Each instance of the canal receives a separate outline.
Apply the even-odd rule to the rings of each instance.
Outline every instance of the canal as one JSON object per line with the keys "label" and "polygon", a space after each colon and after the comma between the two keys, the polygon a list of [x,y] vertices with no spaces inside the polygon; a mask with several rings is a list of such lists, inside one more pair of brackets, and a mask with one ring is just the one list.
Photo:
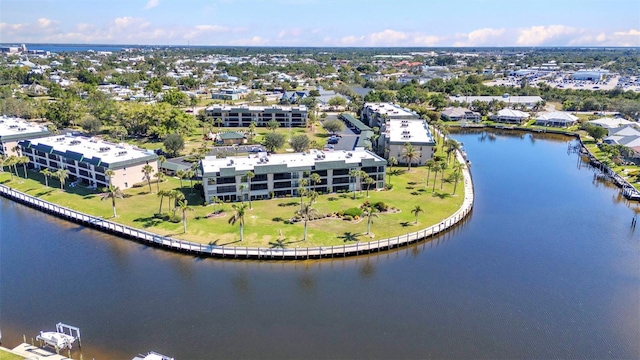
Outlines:
{"label": "canal", "polygon": [[152,350],[182,359],[237,358],[558,358],[638,359],[640,353],[640,231],[630,226],[637,207],[621,199],[616,188],[594,180],[593,171],[578,161],[578,155],[567,153],[569,138],[470,133],[452,135],[463,144],[471,162],[476,192],[475,208],[469,219],[449,233],[425,242],[381,254],[329,261],[259,262],[201,259],[150,248],[51,217],[5,199],[0,199],[0,327],[4,346],[15,347],[24,337],[34,338],[40,330],[53,330],[58,321],[81,327],[84,359],[126,359]]}

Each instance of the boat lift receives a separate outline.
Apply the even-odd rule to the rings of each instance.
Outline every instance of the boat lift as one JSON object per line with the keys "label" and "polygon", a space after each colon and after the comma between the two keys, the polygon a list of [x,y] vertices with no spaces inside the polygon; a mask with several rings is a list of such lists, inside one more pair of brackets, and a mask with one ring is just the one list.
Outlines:
{"label": "boat lift", "polygon": [[41,331],[40,334],[36,338],[40,343],[54,348],[58,354],[61,349],[66,349],[71,350],[73,344],[77,339],[80,347],[81,347],[81,343],[80,328],[62,323],[58,323],[56,326],[56,332],[47,332]]}

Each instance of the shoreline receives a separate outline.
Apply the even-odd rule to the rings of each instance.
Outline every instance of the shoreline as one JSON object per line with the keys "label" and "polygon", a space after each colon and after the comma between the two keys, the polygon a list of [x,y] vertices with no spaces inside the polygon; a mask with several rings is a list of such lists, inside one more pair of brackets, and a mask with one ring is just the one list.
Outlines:
{"label": "shoreline", "polygon": [[[462,171],[463,176],[464,196],[463,202],[456,212],[438,223],[414,232],[402,234],[398,236],[367,242],[359,242],[352,244],[302,248],[282,249],[251,247],[231,247],[202,244],[173,238],[134,228],[94,216],[89,215],[45,201],[10,188],[4,185],[0,185],[0,196],[4,197],[35,209],[75,223],[94,228],[100,231],[168,251],[204,257],[241,259],[274,260],[301,260],[356,256],[376,252],[385,251],[415,243],[439,234],[453,227],[465,218],[471,212],[474,202],[474,193],[472,177],[469,168],[465,167]],[[465,164],[466,160],[460,151],[456,151],[456,159]]]}

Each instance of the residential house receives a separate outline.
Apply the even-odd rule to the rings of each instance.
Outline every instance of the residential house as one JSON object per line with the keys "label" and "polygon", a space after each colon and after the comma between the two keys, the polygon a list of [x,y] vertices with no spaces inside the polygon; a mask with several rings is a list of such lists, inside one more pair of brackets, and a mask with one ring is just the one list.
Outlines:
{"label": "residential house", "polygon": [[531,116],[527,113],[522,111],[510,109],[502,109],[495,114],[489,117],[492,120],[498,122],[506,123],[519,124],[523,123],[527,119]]}
{"label": "residential house", "polygon": [[535,124],[538,125],[543,126],[564,127],[568,127],[574,125],[579,121],[578,117],[566,112],[556,111],[552,112],[544,113],[537,117]]}
{"label": "residential house", "polygon": [[464,121],[479,122],[482,120],[482,116],[477,112],[472,111],[466,108],[456,107],[451,107],[444,109],[441,113],[441,118],[446,121]]}

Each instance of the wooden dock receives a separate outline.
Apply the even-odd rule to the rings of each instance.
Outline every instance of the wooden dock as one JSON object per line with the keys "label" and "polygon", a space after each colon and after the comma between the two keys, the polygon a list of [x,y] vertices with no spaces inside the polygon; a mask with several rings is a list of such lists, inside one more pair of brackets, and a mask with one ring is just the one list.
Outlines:
{"label": "wooden dock", "polygon": [[[317,247],[283,249],[248,247],[237,247],[209,245],[176,239],[109,221],[103,218],[89,215],[45,201],[12,189],[0,184],[0,195],[39,210],[76,223],[125,238],[131,239],[143,244],[172,251],[206,257],[243,259],[286,260],[298,260],[346,257],[389,250],[411,244],[437,235],[456,225],[461,221],[472,211],[474,200],[473,184],[471,174],[468,168],[463,169],[464,198],[462,206],[453,214],[439,223],[421,230],[394,237],[374,241],[340,245]],[[460,151],[456,151],[456,158],[464,164],[466,160]]]}

